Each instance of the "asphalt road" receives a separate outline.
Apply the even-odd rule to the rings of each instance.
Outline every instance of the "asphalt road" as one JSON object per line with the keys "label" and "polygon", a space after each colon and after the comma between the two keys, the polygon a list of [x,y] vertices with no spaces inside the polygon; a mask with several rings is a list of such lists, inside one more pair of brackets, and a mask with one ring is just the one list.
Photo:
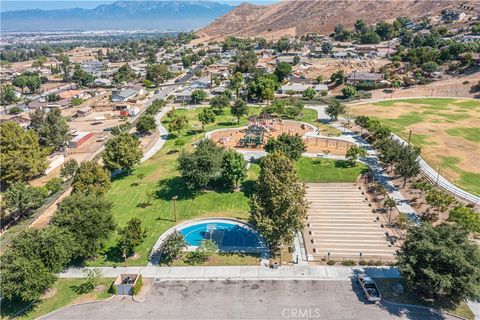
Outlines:
{"label": "asphalt road", "polygon": [[116,297],[108,301],[72,306],[55,312],[40,319],[83,319],[116,319],[263,319],[288,319],[357,320],[366,319],[370,320],[407,319],[441,319],[443,318],[424,309],[410,308],[401,308],[367,303],[356,281],[307,281],[172,281],[154,282],[150,292],[144,302],[135,302],[129,297]]}

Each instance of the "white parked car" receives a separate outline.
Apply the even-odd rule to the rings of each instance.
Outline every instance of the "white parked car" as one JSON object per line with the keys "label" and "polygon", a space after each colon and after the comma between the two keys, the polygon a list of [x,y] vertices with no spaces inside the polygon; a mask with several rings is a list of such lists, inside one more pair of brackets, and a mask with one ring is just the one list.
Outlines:
{"label": "white parked car", "polygon": [[377,286],[374,280],[371,278],[363,274],[357,275],[357,279],[365,295],[367,300],[371,302],[376,302],[381,301],[381,296]]}

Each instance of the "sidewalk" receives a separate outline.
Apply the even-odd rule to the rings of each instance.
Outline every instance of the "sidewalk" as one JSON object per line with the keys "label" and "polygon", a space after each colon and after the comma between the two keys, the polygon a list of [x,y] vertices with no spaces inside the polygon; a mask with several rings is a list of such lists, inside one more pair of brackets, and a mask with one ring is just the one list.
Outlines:
{"label": "sidewalk", "polygon": [[[129,273],[136,273],[140,274],[144,277],[149,277],[164,280],[223,280],[227,279],[236,280],[333,280],[350,281],[355,274],[364,273],[375,278],[400,278],[399,272],[396,267],[354,267],[332,266],[283,266],[276,270],[262,266],[240,266],[182,267],[168,267],[145,266],[141,267],[100,267],[103,277],[116,277],[120,274]],[[58,275],[61,278],[83,278],[85,275],[82,268],[71,268]]]}

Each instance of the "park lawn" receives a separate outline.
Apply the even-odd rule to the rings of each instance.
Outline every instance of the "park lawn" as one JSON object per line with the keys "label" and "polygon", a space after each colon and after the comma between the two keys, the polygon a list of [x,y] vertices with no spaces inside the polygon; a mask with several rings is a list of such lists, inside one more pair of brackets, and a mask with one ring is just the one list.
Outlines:
{"label": "park lawn", "polygon": [[302,117],[297,120],[302,121],[311,124],[316,127],[319,131],[320,134],[327,136],[339,136],[343,133],[341,131],[326,124],[322,123],[318,120],[318,114],[316,110],[307,108],[303,108],[303,117]]}
{"label": "park lawn", "polygon": [[302,157],[297,162],[297,169],[301,181],[307,183],[340,183],[355,182],[360,174],[368,169],[367,165],[357,162],[356,167],[350,167],[345,161],[341,160]]}
{"label": "park lawn", "polygon": [[407,140],[411,130],[411,143],[421,148],[421,154],[423,159],[436,170],[440,169],[442,176],[463,189],[476,195],[480,195],[480,177],[478,145],[480,141],[480,102],[473,99],[429,98],[420,99],[407,99],[389,100],[352,106],[352,110],[357,114],[366,115],[379,120],[390,127],[394,133]]}
{"label": "park lawn", "polygon": [[[259,266],[261,258],[259,254],[251,254],[229,253],[215,253],[210,259],[200,266]],[[172,266],[192,266],[186,262],[185,259],[188,253],[183,253],[181,257],[176,260],[172,263]]]}
{"label": "park lawn", "polygon": [[[243,183],[240,192],[233,192],[222,187],[202,192],[196,192],[186,189],[177,169],[177,159],[180,153],[174,145],[176,135],[171,135],[162,149],[150,159],[136,168],[130,176],[117,177],[106,196],[113,204],[113,215],[118,227],[123,228],[128,221],[134,217],[139,218],[147,229],[147,236],[144,243],[137,248],[135,256],[129,259],[128,264],[138,266],[147,264],[150,251],[160,235],[167,230],[175,225],[172,196],[178,196],[177,204],[178,222],[203,217],[228,217],[246,220],[248,216],[248,198],[258,174],[258,168],[252,167],[249,171],[247,179]],[[86,263],[90,266],[107,266],[123,264],[124,260],[116,244],[118,235],[114,233],[106,242],[98,258]],[[185,114],[189,120],[189,128],[178,137],[186,142],[183,150],[192,150],[194,141],[203,137],[205,133],[199,133],[191,127],[198,124],[196,117],[202,108],[190,110],[180,109],[176,112]],[[225,110],[225,114],[217,117],[216,122],[205,127],[205,131],[239,125],[235,122],[230,122],[233,118],[229,110]],[[150,194],[151,206],[144,208],[138,205],[148,200]],[[260,108],[251,108],[252,113],[258,113]],[[246,124],[246,119],[242,118],[240,125]]]}
{"label": "park lawn", "polygon": [[[382,298],[394,303],[407,304],[418,305],[428,307],[439,308],[431,301],[426,301],[420,298],[413,292],[408,290],[403,280],[401,279],[375,279],[380,291]],[[474,315],[466,303],[462,302],[453,310],[445,310],[448,312],[462,317],[469,320],[474,320]],[[396,283],[400,283],[404,288],[404,293],[396,293],[394,287]]]}
{"label": "park lawn", "polygon": [[[55,293],[54,295],[39,301],[30,306],[20,303],[12,303],[12,305],[7,305],[5,301],[1,307],[1,315],[2,319],[17,319],[24,320],[35,319],[53,311],[72,304],[107,299],[112,295],[107,292],[114,279],[108,278],[101,278],[98,283],[99,290],[86,294],[77,294],[74,288],[86,280],[82,279],[58,279],[50,290]],[[20,314],[22,310],[26,310]]]}

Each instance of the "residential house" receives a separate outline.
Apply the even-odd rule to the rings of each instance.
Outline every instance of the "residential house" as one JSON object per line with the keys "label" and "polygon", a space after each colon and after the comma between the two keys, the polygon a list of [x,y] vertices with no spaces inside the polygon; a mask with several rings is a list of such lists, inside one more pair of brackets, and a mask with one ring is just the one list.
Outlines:
{"label": "residential house", "polygon": [[175,102],[190,102],[192,99],[192,95],[191,97],[192,92],[189,90],[184,90],[175,94]]}
{"label": "residential house", "polygon": [[123,89],[125,90],[118,91],[113,93],[111,99],[112,102],[123,102],[127,101],[132,98],[137,94],[137,91],[133,89]]}
{"label": "residential house", "polygon": [[209,87],[211,82],[209,77],[203,77],[193,81],[189,84],[189,88],[194,89],[205,89]]}
{"label": "residential house", "polygon": [[31,122],[31,120],[21,115],[15,115],[15,116],[5,119],[0,119],[0,122],[8,122],[8,121],[17,123],[19,125],[23,128],[26,129],[28,128]]}
{"label": "residential house", "polygon": [[354,84],[362,82],[373,82],[377,83],[383,80],[383,74],[379,73],[375,73],[359,72],[353,71],[347,78],[347,83],[350,84]]}
{"label": "residential house", "polygon": [[451,10],[445,9],[447,10],[442,11],[442,20],[447,21],[461,21],[465,19],[466,18],[466,14],[463,12],[462,12],[455,10]]}
{"label": "residential house", "polygon": [[76,111],[78,112],[75,114],[79,117],[84,117],[91,113],[92,109],[93,108],[86,106],[88,107],[83,107]]}
{"label": "residential house", "polygon": [[312,87],[312,85],[308,84],[288,84],[280,87],[279,92],[282,94],[288,94],[292,93],[297,94],[301,94],[307,89]]}
{"label": "residential house", "polygon": [[480,42],[480,35],[464,35],[461,41],[464,43],[471,43]]}
{"label": "residential house", "polygon": [[112,81],[109,79],[98,78],[93,81],[92,86],[99,87],[111,87],[112,85]]}

